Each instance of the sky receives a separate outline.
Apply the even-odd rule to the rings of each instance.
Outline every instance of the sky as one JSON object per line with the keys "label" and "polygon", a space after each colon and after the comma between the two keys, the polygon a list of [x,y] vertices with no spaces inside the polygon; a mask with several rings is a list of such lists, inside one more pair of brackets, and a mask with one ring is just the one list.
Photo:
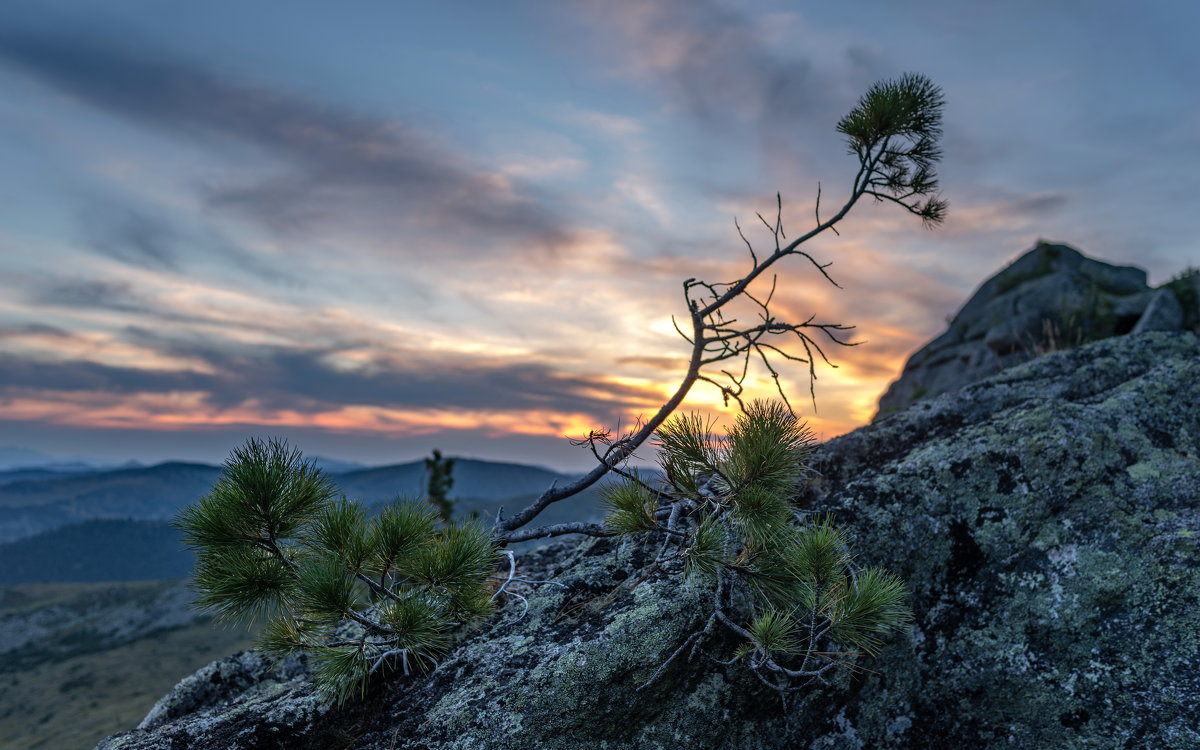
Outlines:
{"label": "sky", "polygon": [[[830,285],[803,258],[780,261],[773,310],[782,318],[854,325],[853,348],[825,347],[836,369],[819,364],[813,403],[804,365],[780,363],[781,380],[799,414],[823,440],[864,425],[908,356],[937,334],[978,285],[1045,237],[1110,263],[1141,266],[1157,285],[1200,259],[1196,164],[1200,162],[1200,5],[1194,2],[869,0],[840,4],[744,0],[427,2],[5,0],[0,11],[0,442],[68,458],[220,461],[249,436],[283,436],[306,454],[377,464],[414,460],[431,452],[584,470],[590,454],[565,439],[651,415],[681,382],[689,349],[670,322],[685,311],[681,281],[738,279],[750,261],[733,221],[758,250],[774,245],[755,213],[774,218],[777,191],[789,237],[812,228],[818,183],[824,212],[842,204],[858,164],[834,126],[872,83],[913,71],[928,76],[945,94],[940,189],[951,205],[945,225],[931,230],[897,206],[863,200],[838,227],[803,246],[842,287]],[[718,389],[700,382],[683,406],[728,424]],[[762,368],[751,371],[747,396],[769,398],[774,386]]]}

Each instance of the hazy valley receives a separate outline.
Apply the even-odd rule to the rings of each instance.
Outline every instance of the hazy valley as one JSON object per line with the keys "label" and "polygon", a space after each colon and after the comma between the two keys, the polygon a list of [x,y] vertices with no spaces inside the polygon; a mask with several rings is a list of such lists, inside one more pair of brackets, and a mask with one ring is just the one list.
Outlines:
{"label": "hazy valley", "polygon": [[[202,464],[168,463],[99,470],[77,465],[67,468],[47,466],[19,467],[0,471],[0,668],[0,750],[92,747],[100,738],[140,721],[157,699],[183,677],[213,660],[250,646],[254,635],[245,628],[217,625],[193,609],[186,579],[194,562],[169,519],[211,487],[221,468]],[[551,484],[571,477],[538,467],[456,458],[452,495],[459,515],[491,518],[501,506],[513,513]],[[377,510],[398,497],[418,497],[423,484],[423,462],[329,472],[346,496]],[[580,504],[590,505],[584,515],[597,516],[597,494],[593,491],[568,507],[547,512],[548,520],[578,518]]]}

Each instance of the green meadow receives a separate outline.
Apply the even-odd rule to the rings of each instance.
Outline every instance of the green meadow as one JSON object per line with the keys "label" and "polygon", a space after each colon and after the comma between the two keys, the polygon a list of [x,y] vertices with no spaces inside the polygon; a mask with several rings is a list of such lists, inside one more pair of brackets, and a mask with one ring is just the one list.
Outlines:
{"label": "green meadow", "polygon": [[[0,750],[67,750],[91,748],[105,736],[136,726],[159,698],[185,676],[212,661],[251,646],[251,635],[242,630],[214,625],[208,618],[196,617],[188,625],[133,634],[115,641],[91,636],[87,625],[48,634],[16,652],[0,652]],[[19,584],[0,588],[0,635],[10,635],[2,627],[37,613],[62,613],[64,621],[83,611],[95,617],[99,600],[117,606],[152,596],[178,584],[172,580],[147,582]],[[33,654],[37,659],[21,658]]]}

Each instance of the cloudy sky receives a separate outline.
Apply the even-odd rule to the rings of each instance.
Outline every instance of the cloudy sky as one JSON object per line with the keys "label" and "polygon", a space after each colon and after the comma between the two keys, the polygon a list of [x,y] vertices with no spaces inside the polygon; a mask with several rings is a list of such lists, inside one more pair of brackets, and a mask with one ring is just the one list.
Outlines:
{"label": "cloudy sky", "polygon": [[[1109,262],[1140,265],[1157,284],[1200,258],[1196,163],[1200,162],[1199,6],[1196,2],[868,0],[843,4],[745,0],[426,2],[4,0],[0,13],[0,442],[66,457],[220,460],[248,435],[284,435],[307,453],[377,463],[413,460],[431,451],[581,469],[587,457],[561,437],[651,413],[680,380],[688,350],[669,322],[684,310],[679,283],[690,276],[718,282],[741,276],[748,260],[733,218],[759,248],[771,241],[753,215],[772,212],[779,190],[789,233],[809,229],[818,181],[827,207],[848,193],[855,166],[834,126],[872,82],[914,70],[942,86],[946,101],[940,188],[952,206],[945,226],[931,231],[896,206],[862,202],[839,229],[806,245],[843,288],[836,289],[799,261],[780,267],[776,313],[852,325],[863,346],[828,351],[838,369],[819,369],[814,413],[803,366],[782,371],[794,404],[822,437],[834,437],[870,420],[877,399],[913,351],[937,333],[978,284],[1045,237]],[[698,384],[688,407],[723,414],[716,389]],[[761,371],[751,395],[772,395]]]}

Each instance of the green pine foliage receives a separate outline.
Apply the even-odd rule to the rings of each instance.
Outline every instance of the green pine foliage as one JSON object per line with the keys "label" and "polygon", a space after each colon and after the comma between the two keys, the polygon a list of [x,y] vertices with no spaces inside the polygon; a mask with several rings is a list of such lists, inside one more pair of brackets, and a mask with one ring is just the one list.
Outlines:
{"label": "green pine foliage", "polygon": [[694,577],[715,578],[720,567],[731,562],[725,555],[725,546],[723,542],[723,528],[710,516],[704,516],[693,530],[688,545],[680,553],[685,573]]}
{"label": "green pine foliage", "polygon": [[753,646],[761,647],[769,652],[779,654],[798,654],[802,649],[799,627],[794,618],[775,609],[766,609],[748,626]]}
{"label": "green pine foliage", "polygon": [[601,503],[608,511],[605,523],[606,527],[617,533],[633,533],[653,530],[656,526],[657,498],[652,492],[648,492],[646,486],[637,482],[627,482],[610,485],[601,490]]}
{"label": "green pine foliage", "polygon": [[[746,408],[723,438],[714,435],[698,415],[676,415],[665,422],[656,434],[665,481],[655,488],[635,476],[607,491],[608,528],[624,535],[659,533],[663,550],[654,562],[663,569],[680,571],[695,583],[713,588],[714,608],[703,630],[692,635],[671,659],[691,645],[693,653],[719,622],[742,640],[731,658],[745,662],[762,682],[784,695],[842,665],[853,668],[860,654],[876,655],[888,636],[911,622],[904,583],[896,576],[878,568],[859,569],[853,561],[848,534],[829,517],[805,518],[789,501],[804,475],[814,438],[784,403],[755,401]],[[670,658],[649,680],[654,683],[670,662]]]}
{"label": "green pine foliage", "polygon": [[491,612],[493,595],[490,579],[497,567],[497,550],[488,533],[477,522],[439,527],[437,510],[422,503],[398,502],[369,520],[360,505],[337,496],[333,483],[284,442],[251,440],[233,452],[211,492],[181,512],[175,523],[198,558],[194,581],[199,606],[226,620],[268,620],[258,645],[279,657],[300,649],[311,653],[321,694],[340,702],[365,692],[374,673],[426,668],[450,643],[453,626]]}
{"label": "green pine foliage", "polygon": [[454,482],[452,474],[455,459],[443,458],[440,450],[434,449],[431,457],[425,459],[425,463],[427,482],[427,499],[430,505],[435,508],[444,524],[448,524],[452,521],[454,504],[449,498],[449,494]]}
{"label": "green pine foliage", "polygon": [[847,137],[849,151],[871,165],[873,177],[867,182],[872,188],[866,192],[880,199],[886,198],[902,204],[928,226],[939,224],[945,219],[948,203],[938,197],[929,197],[923,202],[904,203],[914,197],[933,196],[938,184],[934,166],[942,155],[938,140],[942,134],[941,117],[944,100],[941,90],[923,75],[910,73],[896,79],[877,82],[860,99],[854,109],[839,121],[837,130]]}

